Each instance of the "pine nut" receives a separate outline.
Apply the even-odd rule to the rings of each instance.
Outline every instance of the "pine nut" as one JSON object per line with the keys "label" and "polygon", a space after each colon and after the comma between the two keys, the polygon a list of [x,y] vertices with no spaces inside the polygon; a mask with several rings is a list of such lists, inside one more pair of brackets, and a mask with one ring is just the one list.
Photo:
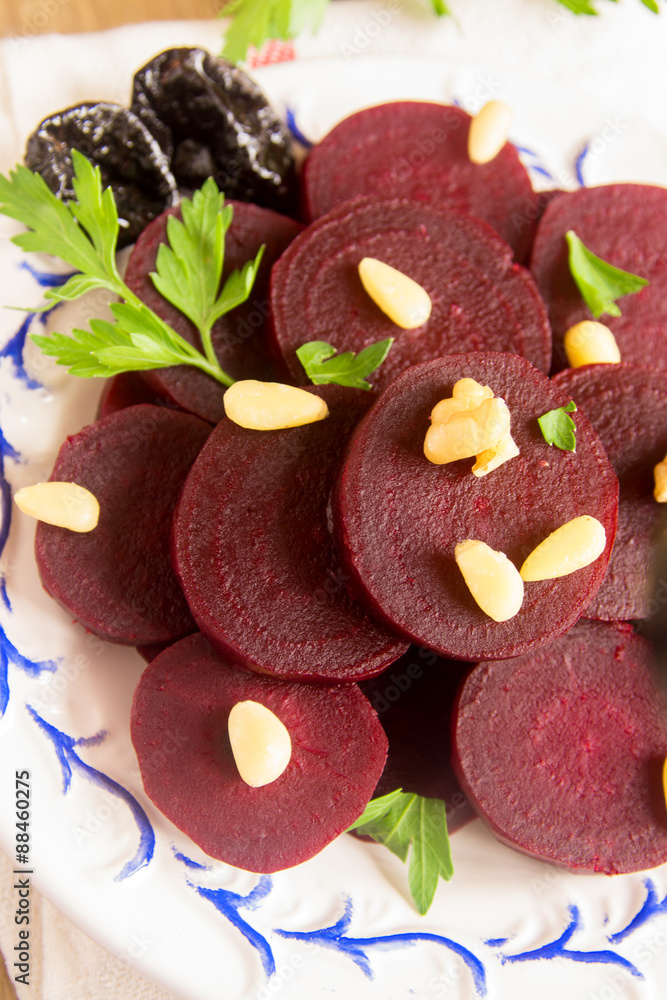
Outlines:
{"label": "pine nut", "polygon": [[510,459],[519,455],[520,451],[509,432],[508,432],[495,449],[489,449],[481,453],[476,456],[476,461],[472,469],[473,474],[477,477],[482,477],[490,473]]}
{"label": "pine nut", "polygon": [[489,449],[495,449],[510,429],[510,413],[504,401],[495,397],[491,399],[486,399],[475,409],[453,413],[447,421],[433,424],[427,431],[424,443],[424,452],[427,459],[435,464],[445,464],[474,456]]}
{"label": "pine nut", "polygon": [[655,500],[660,503],[667,503],[667,455],[664,460],[654,467],[654,482],[655,480],[654,496]]}
{"label": "pine nut", "polygon": [[398,270],[375,258],[363,258],[358,266],[359,275],[365,290],[382,311],[397,325],[404,329],[415,329],[424,324],[430,317],[432,306],[431,300],[425,289],[412,279]]}
{"label": "pine nut", "polygon": [[520,572],[522,579],[527,582],[553,579],[568,575],[594,562],[604,551],[606,544],[606,534],[604,526],[593,516],[583,515],[568,522],[557,529],[536,547],[523,563]]}
{"label": "pine nut", "polygon": [[237,424],[245,428],[257,430],[272,430],[299,426],[325,419],[328,415],[328,408],[324,400],[314,394],[303,389],[279,383],[265,382],[253,380],[244,380],[236,382],[226,390],[223,400],[227,417]]}
{"label": "pine nut", "polygon": [[88,490],[74,483],[60,482],[44,482],[19,489],[16,493],[14,499],[17,506],[24,513],[43,522],[81,533],[89,532],[97,526],[100,510],[96,497]]}
{"label": "pine nut", "polygon": [[476,408],[486,399],[494,398],[494,394],[490,387],[481,385],[471,378],[464,378],[455,383],[452,390],[452,397],[443,399],[436,405],[431,413],[430,418],[432,423],[443,422],[455,413]]}
{"label": "pine nut", "polygon": [[484,613],[497,622],[509,620],[517,614],[522,605],[524,590],[523,582],[517,569],[504,553],[492,549],[482,541],[469,539],[455,545],[455,559],[473,598]]}
{"label": "pine nut", "polygon": [[470,125],[468,141],[468,157],[474,164],[484,164],[493,160],[506,143],[513,117],[513,111],[508,105],[499,100],[493,100],[486,103],[473,118]]}
{"label": "pine nut", "polygon": [[570,327],[565,334],[564,345],[569,366],[575,368],[589,364],[618,363],[622,360],[613,332],[604,324],[589,320],[584,320]]}
{"label": "pine nut", "polygon": [[241,777],[250,787],[261,787],[274,781],[284,772],[291,758],[291,740],[288,730],[272,711],[262,704],[250,700],[234,704],[228,718],[228,733],[235,762]]}

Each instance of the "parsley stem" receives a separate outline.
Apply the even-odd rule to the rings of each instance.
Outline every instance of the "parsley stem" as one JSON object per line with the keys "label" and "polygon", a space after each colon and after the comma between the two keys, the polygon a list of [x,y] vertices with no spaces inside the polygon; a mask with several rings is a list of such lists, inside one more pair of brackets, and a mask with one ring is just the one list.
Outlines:
{"label": "parsley stem", "polygon": [[[199,330],[204,350],[204,354],[185,340],[184,344],[189,348],[187,355],[183,357],[183,363],[195,366],[228,388],[236,381],[221,368],[214,351],[211,338],[211,327]],[[120,298],[139,307],[145,304],[130,289],[123,281],[114,266],[114,290]]]}
{"label": "parsley stem", "polygon": [[235,380],[225,373],[220,366],[214,351],[211,334],[212,327],[209,325],[202,327],[199,331],[205,355],[211,367],[218,372],[214,377],[223,384],[227,386],[231,386]]}

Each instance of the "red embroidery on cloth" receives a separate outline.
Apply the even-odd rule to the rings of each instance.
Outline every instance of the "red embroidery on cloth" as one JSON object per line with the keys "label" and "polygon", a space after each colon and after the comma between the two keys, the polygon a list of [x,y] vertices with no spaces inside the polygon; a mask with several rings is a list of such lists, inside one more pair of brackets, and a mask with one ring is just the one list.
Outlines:
{"label": "red embroidery on cloth", "polygon": [[251,47],[247,61],[250,68],[262,66],[294,60],[296,56],[294,45],[291,41],[283,41],[275,39],[266,42],[259,51]]}

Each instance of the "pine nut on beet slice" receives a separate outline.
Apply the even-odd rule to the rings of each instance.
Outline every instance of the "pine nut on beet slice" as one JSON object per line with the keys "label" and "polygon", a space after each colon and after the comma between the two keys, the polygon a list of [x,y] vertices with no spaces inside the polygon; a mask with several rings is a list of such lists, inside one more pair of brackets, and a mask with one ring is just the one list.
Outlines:
{"label": "pine nut on beet slice", "polygon": [[[290,683],[239,670],[218,657],[200,633],[186,638],[159,655],[144,671],[135,694],[131,717],[131,732],[146,792],[156,806],[210,856],[247,871],[268,873],[298,865],[319,852],[360,815],[371,796],[386,760],[387,742],[375,712],[356,684],[328,686]],[[262,787],[250,787],[240,777],[232,754],[227,731],[228,715],[234,704],[247,700],[256,701],[271,710],[287,728],[292,742],[292,757],[286,769],[275,781]]]}
{"label": "pine nut on beet slice", "polygon": [[[226,235],[223,281],[233,269],[241,269],[247,261],[253,259],[263,243],[266,247],[256,280],[247,302],[221,317],[213,327],[212,337],[214,349],[222,368],[233,378],[283,379],[285,374],[281,360],[270,358],[266,332],[269,310],[268,289],[271,266],[303,226],[293,220],[272,211],[251,204],[227,201],[234,209],[233,221]],[[157,291],[150,276],[155,269],[157,254],[160,244],[166,242],[167,220],[171,214],[181,217],[177,208],[164,212],[147,227],[138,239],[129,261],[125,280],[132,291],[185,339],[202,349],[199,335],[191,321]],[[213,423],[224,417],[224,387],[196,368],[181,365],[144,372],[142,376],[156,395]]]}
{"label": "pine nut on beet slice", "polygon": [[666,517],[665,506],[654,499],[654,466],[667,455],[667,372],[649,370],[623,363],[614,365],[594,365],[562,371],[553,381],[576,401],[599,435],[619,480],[619,517],[617,534],[605,580],[585,613],[588,618],[626,621],[650,616],[652,603],[651,585],[655,546]]}
{"label": "pine nut on beet slice", "polygon": [[210,425],[192,415],[144,404],[119,410],[67,439],[61,448],[50,479],[77,483],[92,492],[101,506],[98,526],[85,536],[41,522],[37,526],[35,550],[37,564],[44,588],[88,630],[110,641],[134,645],[167,642],[196,629],[170,562],[169,542],[172,513],[186,475],[211,430]]}
{"label": "pine nut on beet slice", "polygon": [[305,204],[308,217],[315,220],[341,202],[359,194],[381,197],[407,197],[421,203],[437,203],[470,213],[487,222],[513,249],[517,260],[524,261],[532,241],[538,210],[530,180],[514,146],[508,142],[491,162],[483,165],[473,164],[468,156],[468,139],[471,117],[459,107],[423,102],[393,102],[365,109],[350,116],[338,125],[309,153],[304,170]]}
{"label": "pine nut on beet slice", "polygon": [[629,184],[613,184],[563,193],[548,204],[540,221],[532,253],[530,266],[548,308],[554,339],[553,370],[557,371],[567,366],[563,342],[566,331],[577,322],[593,318],[570,273],[565,233],[573,229],[589,250],[610,264],[648,279],[649,283],[637,293],[622,297],[618,303],[622,315],[617,317],[604,314],[600,320],[612,330],[623,361],[667,370],[667,227],[663,224],[667,210],[667,190],[649,185]]}
{"label": "pine nut on beet slice", "polygon": [[[384,200],[364,196],[338,206],[296,238],[273,268],[271,284],[272,333],[295,382],[307,385],[307,378],[295,350],[306,341],[321,340],[333,344],[339,351],[358,350],[388,337],[396,338],[386,360],[370,379],[375,389],[381,389],[408,367],[441,355],[477,350],[491,350],[520,354],[547,374],[551,361],[551,337],[545,306],[529,271],[513,262],[509,248],[487,225],[464,213],[405,200]],[[401,329],[380,309],[365,290],[357,269],[364,257],[379,259],[417,282],[427,293],[433,306],[428,321],[413,330]]]}
{"label": "pine nut on beet slice", "polygon": [[288,679],[332,682],[358,680],[379,672],[405,652],[408,644],[375,622],[347,592],[348,577],[341,568],[329,528],[328,496],[343,451],[354,427],[373,401],[372,393],[329,384],[309,390],[327,402],[330,416],[316,423],[273,431],[249,430],[226,419],[217,425],[186,481],[174,521],[174,563],[197,625],[221,653],[250,669]]}
{"label": "pine nut on beet slice", "polygon": [[[577,451],[571,454],[546,444],[536,419],[549,410],[566,405],[571,398],[523,359],[512,355],[474,353],[437,359],[408,369],[386,389],[356,431],[333,495],[334,529],[342,560],[362,601],[390,627],[445,656],[472,661],[510,657],[530,651],[562,634],[580,617],[602,583],[616,529],[618,484],[602,444],[583,414],[577,414]],[[607,549],[594,563],[566,577],[527,584],[520,612],[505,622],[494,622],[475,602],[455,562],[455,545],[474,538],[505,554],[518,569],[537,544],[572,518],[586,514],[598,519],[606,529]],[[511,432],[520,453],[481,479],[472,475],[473,458],[441,466],[432,465],[424,456],[423,445],[431,411],[441,399],[451,396],[454,383],[468,376],[504,399],[511,414]]]}
{"label": "pine nut on beet slice", "polygon": [[537,652],[499,663],[480,663],[463,685],[455,711],[453,735],[455,767],[463,787],[478,812],[499,839],[521,851],[570,868],[614,874],[648,869],[667,861],[667,812],[662,784],[662,766],[667,753],[667,708],[660,697],[651,668],[652,648],[627,625],[581,622],[566,634]]}

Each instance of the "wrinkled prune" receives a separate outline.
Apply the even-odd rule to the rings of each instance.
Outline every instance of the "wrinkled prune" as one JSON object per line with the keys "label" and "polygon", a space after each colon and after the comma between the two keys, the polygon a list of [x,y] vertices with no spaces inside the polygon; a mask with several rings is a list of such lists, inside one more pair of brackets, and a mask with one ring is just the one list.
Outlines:
{"label": "wrinkled prune", "polygon": [[237,67],[200,49],[180,48],[162,52],[138,71],[134,78],[131,108],[150,130],[154,115],[171,130],[174,149],[172,169],[180,186],[192,189],[199,187],[211,175],[228,198],[252,202],[288,215],[295,211],[297,196],[295,166],[290,135],[253,81]]}
{"label": "wrinkled prune", "polygon": [[119,248],[133,243],[143,228],[167,207],[175,203],[177,195],[176,182],[170,168],[169,157],[159,142],[169,148],[169,136],[156,120],[154,131],[162,137],[159,141],[147,122],[141,120],[127,108],[109,103],[86,103],[63,110],[44,119],[28,139],[25,160],[31,170],[39,172],[53,192],[63,200],[74,199],[71,149],[76,149],[101,168],[103,185],[112,187],[120,221]]}

